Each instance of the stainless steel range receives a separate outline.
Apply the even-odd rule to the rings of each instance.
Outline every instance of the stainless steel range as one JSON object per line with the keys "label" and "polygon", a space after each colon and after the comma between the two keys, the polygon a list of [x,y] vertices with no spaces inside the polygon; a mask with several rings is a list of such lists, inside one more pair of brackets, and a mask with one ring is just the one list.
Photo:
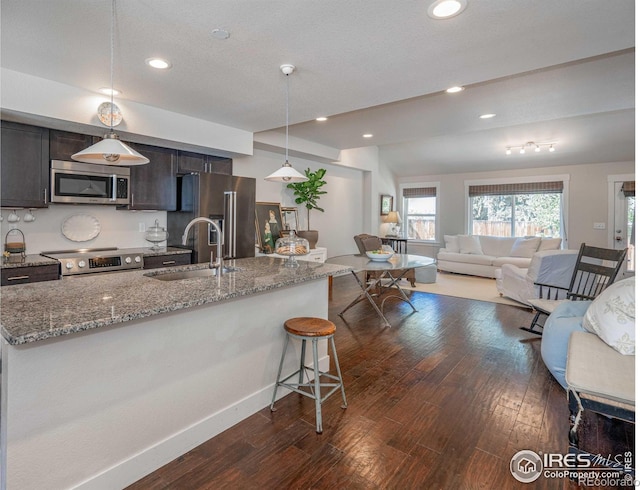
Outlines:
{"label": "stainless steel range", "polygon": [[80,249],[74,250],[49,251],[41,252],[41,255],[51,258],[59,260],[61,264],[61,272],[62,276],[127,270],[136,269],[141,269],[143,266],[143,256],[141,251],[130,252],[119,250],[115,248]]}

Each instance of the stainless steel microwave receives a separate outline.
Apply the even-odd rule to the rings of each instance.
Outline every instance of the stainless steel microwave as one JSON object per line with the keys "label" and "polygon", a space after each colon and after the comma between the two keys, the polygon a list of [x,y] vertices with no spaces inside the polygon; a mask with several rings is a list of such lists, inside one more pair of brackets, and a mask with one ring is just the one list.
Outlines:
{"label": "stainless steel microwave", "polygon": [[56,160],[51,160],[51,202],[56,203],[105,204],[128,204],[130,199],[130,169],[126,167],[80,163]]}

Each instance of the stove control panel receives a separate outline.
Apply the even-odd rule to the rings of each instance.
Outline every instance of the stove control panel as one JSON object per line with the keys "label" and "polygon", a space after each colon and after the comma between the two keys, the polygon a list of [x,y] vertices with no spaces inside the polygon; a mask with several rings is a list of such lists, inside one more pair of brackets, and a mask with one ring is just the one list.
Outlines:
{"label": "stove control panel", "polygon": [[91,256],[83,257],[73,257],[61,258],[62,268],[62,275],[68,275],[125,270],[136,269],[141,269],[143,264],[142,256],[138,254],[124,254],[120,255]]}

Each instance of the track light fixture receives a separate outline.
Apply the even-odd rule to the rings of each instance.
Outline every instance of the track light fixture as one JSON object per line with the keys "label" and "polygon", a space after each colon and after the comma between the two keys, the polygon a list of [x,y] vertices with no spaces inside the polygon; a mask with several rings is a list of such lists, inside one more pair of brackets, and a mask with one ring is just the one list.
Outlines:
{"label": "track light fixture", "polygon": [[533,149],[534,152],[539,153],[543,147],[547,147],[549,152],[555,152],[555,143],[538,143],[531,141],[521,145],[515,145],[506,147],[505,155],[512,155],[512,149],[516,149],[519,148],[519,154],[525,154],[529,150]]}

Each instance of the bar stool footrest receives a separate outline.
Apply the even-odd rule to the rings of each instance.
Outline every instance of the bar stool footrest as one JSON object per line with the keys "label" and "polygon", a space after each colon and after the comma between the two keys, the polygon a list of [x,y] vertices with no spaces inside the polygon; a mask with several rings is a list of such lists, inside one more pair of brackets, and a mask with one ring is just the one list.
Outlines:
{"label": "bar stool footrest", "polygon": [[[314,381],[310,381],[307,383],[285,383],[290,379],[299,375],[302,370],[298,370],[287,377],[277,382],[278,387],[284,387],[290,390],[313,399],[319,398],[321,404],[331,395],[341,388],[340,377],[327,373],[319,373],[321,377],[326,377],[338,381],[338,383],[319,383],[320,388],[333,388],[325,396],[320,398],[315,395],[314,389],[316,386]],[[314,372],[313,368],[306,367],[303,369]],[[309,388],[310,391],[305,391],[299,388],[301,388]]]}

